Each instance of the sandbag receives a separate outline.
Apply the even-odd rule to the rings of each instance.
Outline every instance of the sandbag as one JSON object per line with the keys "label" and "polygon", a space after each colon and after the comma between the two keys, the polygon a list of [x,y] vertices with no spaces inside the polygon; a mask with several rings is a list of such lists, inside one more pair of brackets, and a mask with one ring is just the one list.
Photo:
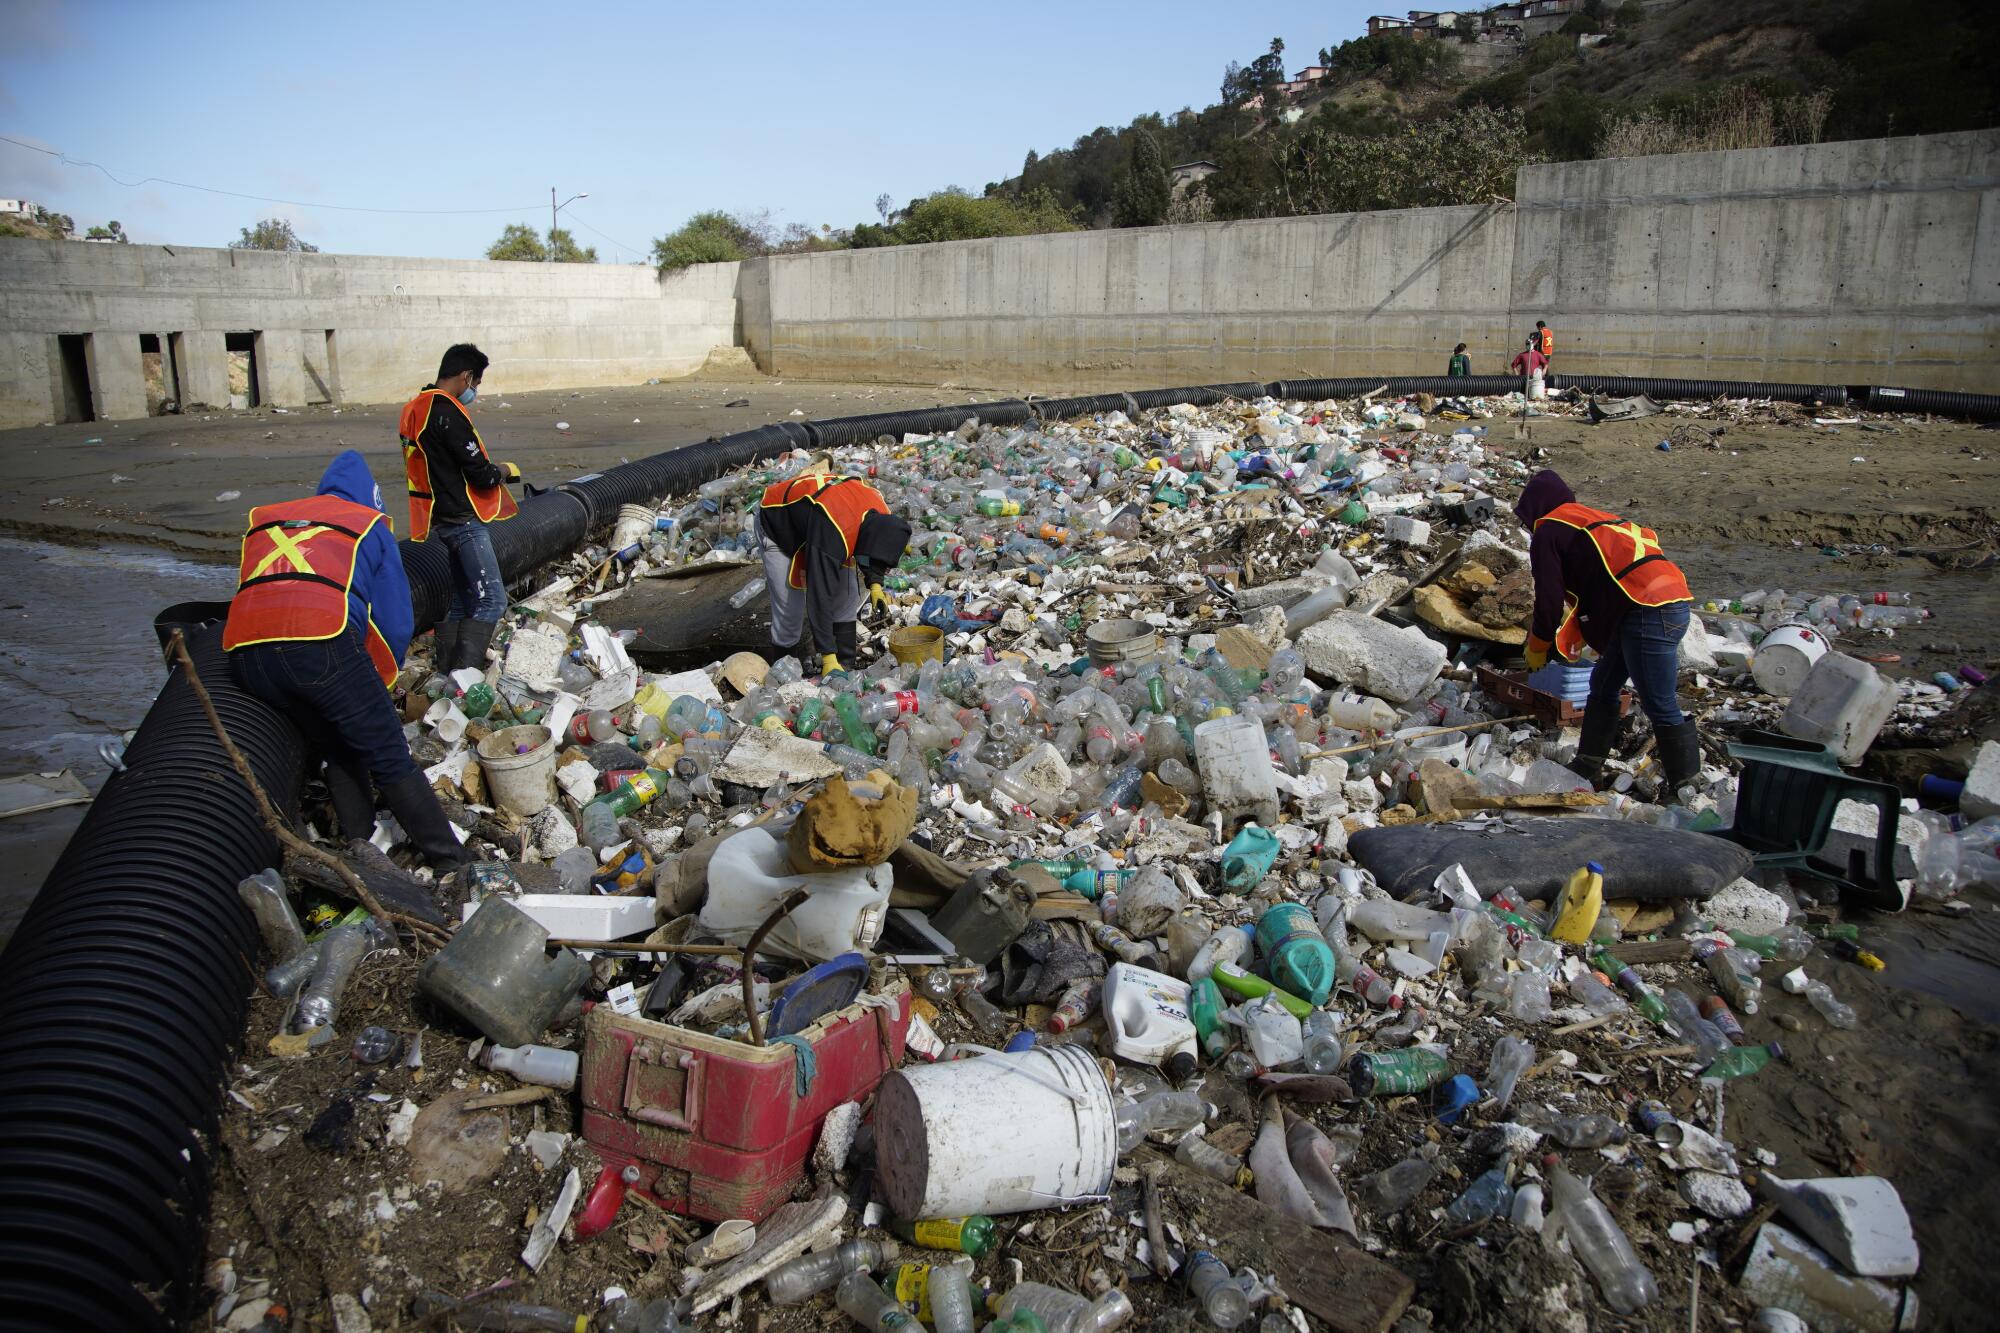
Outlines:
{"label": "sandbag", "polygon": [[1754,868],[1750,852],[1718,837],[1610,819],[1543,817],[1520,817],[1499,821],[1416,824],[1363,830],[1351,835],[1349,851],[1391,896],[1405,900],[1431,892],[1437,875],[1455,863],[1462,864],[1481,894],[1489,898],[1510,885],[1527,900],[1551,900],[1574,870],[1593,860],[1603,866],[1605,898],[1647,901],[1705,899]]}

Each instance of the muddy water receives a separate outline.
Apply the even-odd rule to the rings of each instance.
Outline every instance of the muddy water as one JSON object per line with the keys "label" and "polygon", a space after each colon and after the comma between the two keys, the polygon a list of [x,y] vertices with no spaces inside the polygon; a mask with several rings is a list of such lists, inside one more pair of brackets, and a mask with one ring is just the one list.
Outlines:
{"label": "muddy water", "polygon": [[[233,587],[232,569],[218,564],[199,564],[135,546],[77,547],[0,537],[0,695],[0,776],[71,768],[94,793],[111,772],[97,752],[100,742],[139,725],[164,678],[152,625],[157,610],[180,601],[227,598]],[[77,806],[0,821],[0,943],[4,943],[87,807]]]}

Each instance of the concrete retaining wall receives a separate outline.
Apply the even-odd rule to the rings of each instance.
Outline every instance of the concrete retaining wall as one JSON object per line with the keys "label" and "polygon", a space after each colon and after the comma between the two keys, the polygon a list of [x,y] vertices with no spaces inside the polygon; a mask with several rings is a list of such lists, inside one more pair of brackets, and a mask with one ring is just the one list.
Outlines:
{"label": "concrete retaining wall", "polygon": [[790,376],[948,380],[1038,391],[1302,375],[1443,374],[1452,344],[1467,341],[1476,373],[1501,373],[1538,317],[1557,329],[1558,369],[1657,376],[1864,383],[2000,392],[2000,130],[1928,137],[1540,166],[1520,172],[1514,207],[1440,209],[1018,238],[749,261],[743,287],[744,342],[767,371]]}
{"label": "concrete retaining wall", "polygon": [[61,419],[64,388],[59,335],[84,333],[94,414],[105,419],[146,415],[138,337],[152,333],[178,373],[179,394],[189,405],[227,403],[227,334],[255,346],[258,398],[277,407],[320,401],[397,402],[432,377],[443,348],[456,341],[474,341],[494,359],[485,387],[499,391],[630,383],[693,372],[714,347],[736,345],[736,264],[700,265],[662,280],[651,267],[418,259],[0,239],[0,428]]}

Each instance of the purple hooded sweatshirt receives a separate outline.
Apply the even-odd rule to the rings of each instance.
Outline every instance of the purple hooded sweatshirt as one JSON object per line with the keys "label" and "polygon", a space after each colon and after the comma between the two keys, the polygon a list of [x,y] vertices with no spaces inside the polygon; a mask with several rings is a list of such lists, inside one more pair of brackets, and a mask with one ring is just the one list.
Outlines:
{"label": "purple hooded sweatshirt", "polygon": [[1538,641],[1552,641],[1562,618],[1566,592],[1578,600],[1579,627],[1587,643],[1602,653],[1614,642],[1624,618],[1635,604],[1611,576],[1591,539],[1581,530],[1559,523],[1535,526],[1537,520],[1576,498],[1568,484],[1553,470],[1543,470],[1530,478],[1515,509],[1516,516],[1531,529],[1530,560],[1536,595],[1529,633]]}

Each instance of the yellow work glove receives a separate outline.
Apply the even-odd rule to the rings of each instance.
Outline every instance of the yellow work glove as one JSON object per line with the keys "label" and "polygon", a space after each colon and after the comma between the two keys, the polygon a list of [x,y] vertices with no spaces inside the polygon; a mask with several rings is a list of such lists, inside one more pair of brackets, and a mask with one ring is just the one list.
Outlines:
{"label": "yellow work glove", "polygon": [[831,674],[840,672],[844,670],[838,656],[832,653],[823,654],[821,666],[822,674]]}
{"label": "yellow work glove", "polygon": [[1548,664],[1550,651],[1550,643],[1530,636],[1524,648],[1524,656],[1530,671],[1539,670]]}
{"label": "yellow work glove", "polygon": [[881,584],[875,584],[869,586],[869,599],[873,607],[880,612],[888,610],[889,600],[885,591]]}
{"label": "yellow work glove", "polygon": [[520,468],[514,462],[507,462],[502,464],[506,477],[507,482],[511,483],[520,481],[523,477]]}

